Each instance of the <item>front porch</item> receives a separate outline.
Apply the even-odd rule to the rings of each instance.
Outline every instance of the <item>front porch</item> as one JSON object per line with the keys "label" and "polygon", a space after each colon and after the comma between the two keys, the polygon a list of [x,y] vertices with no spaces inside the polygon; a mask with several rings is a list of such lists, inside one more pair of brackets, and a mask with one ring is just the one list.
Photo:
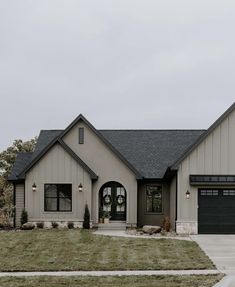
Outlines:
{"label": "front porch", "polygon": [[108,223],[99,223],[98,226],[98,230],[114,230],[125,231],[127,226],[126,221],[111,221]]}

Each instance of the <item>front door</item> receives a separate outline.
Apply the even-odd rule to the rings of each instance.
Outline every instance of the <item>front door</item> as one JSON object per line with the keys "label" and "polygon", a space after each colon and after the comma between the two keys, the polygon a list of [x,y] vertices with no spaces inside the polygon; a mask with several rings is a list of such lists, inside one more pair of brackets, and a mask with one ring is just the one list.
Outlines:
{"label": "front door", "polygon": [[108,182],[101,188],[100,193],[100,206],[103,212],[109,212],[110,216],[111,216],[110,220],[118,221],[122,221],[126,220],[126,193],[125,189],[120,183],[116,182]]}

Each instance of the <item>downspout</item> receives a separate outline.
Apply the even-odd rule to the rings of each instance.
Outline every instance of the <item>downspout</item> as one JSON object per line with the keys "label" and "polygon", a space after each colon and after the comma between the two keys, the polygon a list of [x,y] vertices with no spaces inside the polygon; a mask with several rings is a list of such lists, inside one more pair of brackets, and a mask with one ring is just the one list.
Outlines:
{"label": "downspout", "polygon": [[176,190],[175,205],[176,203],[175,208],[175,233],[176,231],[176,225],[177,219],[178,207],[177,209],[178,203],[178,172],[177,170],[176,177]]}

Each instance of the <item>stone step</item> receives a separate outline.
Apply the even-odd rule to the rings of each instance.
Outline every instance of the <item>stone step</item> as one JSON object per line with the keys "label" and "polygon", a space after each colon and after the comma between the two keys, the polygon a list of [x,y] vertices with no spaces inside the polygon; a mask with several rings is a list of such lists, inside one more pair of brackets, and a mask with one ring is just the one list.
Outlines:
{"label": "stone step", "polygon": [[119,222],[121,221],[113,222],[112,221],[106,224],[102,223],[100,223],[98,225],[98,230],[126,230],[126,222]]}

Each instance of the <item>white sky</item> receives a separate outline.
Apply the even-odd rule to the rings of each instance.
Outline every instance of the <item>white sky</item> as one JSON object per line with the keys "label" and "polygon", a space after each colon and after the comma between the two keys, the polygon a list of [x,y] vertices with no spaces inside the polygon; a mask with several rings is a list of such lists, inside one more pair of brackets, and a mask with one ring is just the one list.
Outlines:
{"label": "white sky", "polygon": [[0,0],[0,135],[0,151],[6,148],[15,138],[29,139],[38,134],[41,129],[63,129],[81,112],[97,129],[146,129],[161,129],[206,128],[234,102],[235,82],[235,0],[220,0],[177,0],[141,0],[82,0],[33,0]]}

